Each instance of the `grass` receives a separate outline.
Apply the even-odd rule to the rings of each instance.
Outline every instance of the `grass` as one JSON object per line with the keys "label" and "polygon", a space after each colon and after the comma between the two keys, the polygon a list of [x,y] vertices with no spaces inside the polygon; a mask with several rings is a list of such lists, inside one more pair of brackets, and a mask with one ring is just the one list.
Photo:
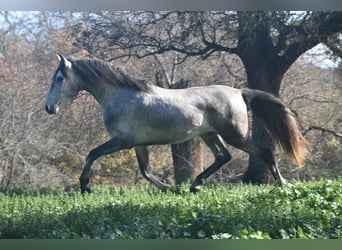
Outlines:
{"label": "grass", "polygon": [[32,191],[18,190],[0,192],[0,238],[56,238],[60,239],[91,238],[105,239],[188,238],[202,238],[217,239],[228,238],[235,239],[240,238],[249,239],[290,238],[342,238],[342,179],[292,184],[281,187],[266,185],[256,186],[239,184],[231,185],[205,185],[198,194],[190,194],[187,190],[188,186],[182,186],[179,193],[163,193],[151,186],[131,187],[96,186],[91,194],[80,196],[78,189],[67,192],[47,190]]}

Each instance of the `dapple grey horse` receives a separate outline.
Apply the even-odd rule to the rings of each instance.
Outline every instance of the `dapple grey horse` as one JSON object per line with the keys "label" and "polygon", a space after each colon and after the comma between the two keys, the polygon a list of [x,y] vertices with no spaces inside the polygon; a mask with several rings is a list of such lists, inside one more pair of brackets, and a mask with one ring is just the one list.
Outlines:
{"label": "dapple grey horse", "polygon": [[88,186],[90,169],[94,161],[101,156],[134,147],[142,175],[148,180],[162,190],[167,190],[170,186],[163,183],[150,173],[149,166],[148,145],[180,143],[191,139],[196,136],[200,136],[215,156],[215,161],[196,178],[190,188],[192,192],[198,191],[204,180],[225,164],[230,161],[231,156],[227,150],[224,142],[255,156],[267,164],[274,178],[282,183],[286,182],[280,173],[272,150],[255,144],[251,139],[248,129],[248,108],[252,111],[260,120],[280,150],[286,154],[297,164],[301,164],[305,157],[307,151],[305,146],[307,142],[301,133],[297,116],[278,99],[272,95],[262,91],[247,89],[238,89],[225,86],[215,85],[182,89],[164,89],[144,82],[131,77],[112,65],[98,60],[76,60],[68,59],[58,54],[59,65],[52,78],[52,83],[45,102],[46,111],[50,114],[54,114],[58,112],[61,105],[66,103],[76,97],[80,90],[84,90],[93,95],[102,108],[105,126],[111,139],[93,150],[88,154],[84,168],[80,178],[81,193],[90,192]]}

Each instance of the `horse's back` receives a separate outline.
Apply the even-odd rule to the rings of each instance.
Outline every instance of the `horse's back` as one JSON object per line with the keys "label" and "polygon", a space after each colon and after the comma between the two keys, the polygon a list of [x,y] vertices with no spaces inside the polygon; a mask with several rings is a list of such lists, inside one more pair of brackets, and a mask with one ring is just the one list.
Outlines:
{"label": "horse's back", "polygon": [[241,90],[227,86],[221,85],[212,85],[208,86],[203,86],[177,90],[160,90],[170,98],[174,98],[184,109],[191,109],[195,112],[203,114],[203,124],[208,131],[210,130],[218,133],[225,137],[225,139],[232,139],[233,135],[240,138],[245,137],[248,131],[248,122],[247,107],[242,97]]}

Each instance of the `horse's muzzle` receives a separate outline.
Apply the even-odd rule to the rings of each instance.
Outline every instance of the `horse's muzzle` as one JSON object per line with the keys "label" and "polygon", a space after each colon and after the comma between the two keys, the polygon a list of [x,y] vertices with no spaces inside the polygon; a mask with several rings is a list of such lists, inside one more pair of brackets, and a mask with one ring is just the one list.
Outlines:
{"label": "horse's muzzle", "polygon": [[45,109],[47,113],[52,114],[56,114],[58,112],[59,108],[58,106],[54,105],[55,106],[45,105]]}

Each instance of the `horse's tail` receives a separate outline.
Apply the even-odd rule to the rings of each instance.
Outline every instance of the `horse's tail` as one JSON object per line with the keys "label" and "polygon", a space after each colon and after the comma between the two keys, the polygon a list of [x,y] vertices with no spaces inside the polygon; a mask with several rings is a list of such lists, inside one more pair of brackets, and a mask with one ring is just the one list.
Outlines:
{"label": "horse's tail", "polygon": [[242,89],[242,97],[247,105],[263,124],[266,130],[272,138],[281,151],[285,153],[295,163],[299,165],[303,162],[306,156],[307,152],[306,146],[308,143],[303,136],[300,130],[300,125],[296,114],[283,104],[279,99],[272,95],[263,91],[248,89]]}

